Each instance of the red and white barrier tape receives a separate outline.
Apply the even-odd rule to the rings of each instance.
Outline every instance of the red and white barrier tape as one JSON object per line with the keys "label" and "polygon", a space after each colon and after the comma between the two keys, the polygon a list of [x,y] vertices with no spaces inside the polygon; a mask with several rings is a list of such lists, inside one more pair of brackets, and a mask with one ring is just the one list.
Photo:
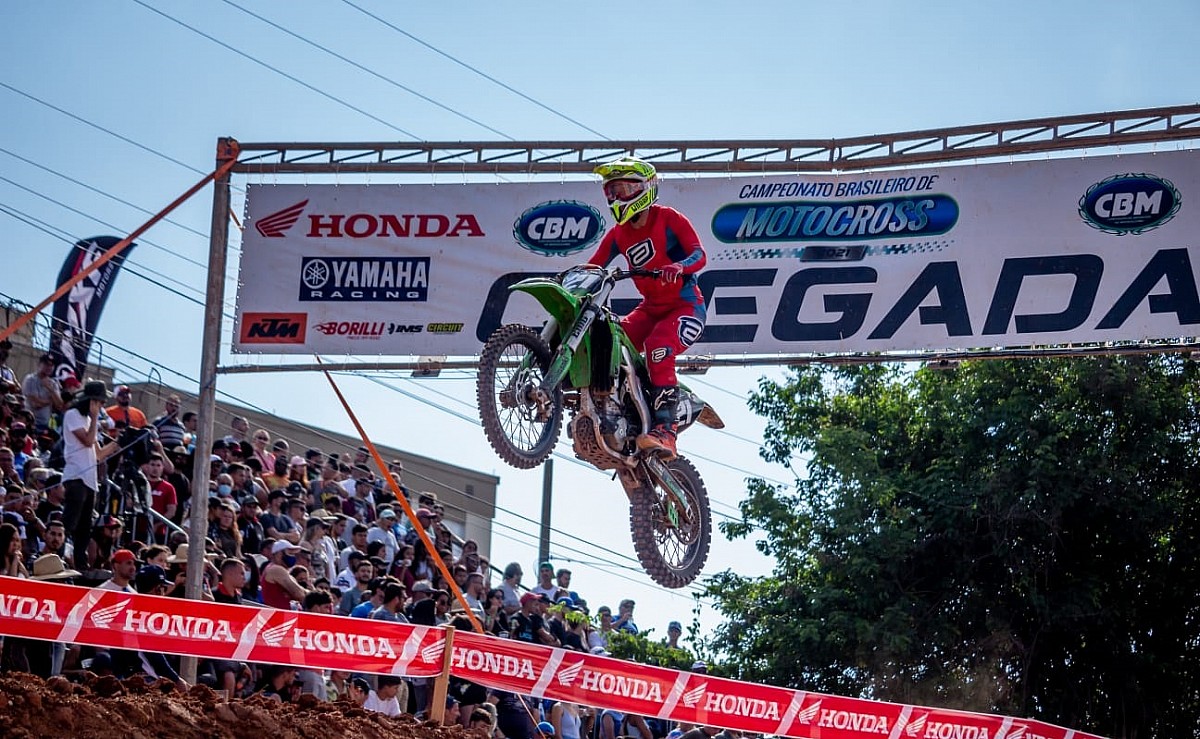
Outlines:
{"label": "red and white barrier tape", "polygon": [[[459,631],[454,640],[450,674],[493,688],[676,721],[724,727],[749,732],[810,739],[1098,739],[1095,735],[1026,719],[856,699],[741,682]],[[10,578],[0,578],[0,634],[22,637],[210,658],[291,665],[302,668],[428,677],[439,675],[446,638],[441,628],[122,593]]]}

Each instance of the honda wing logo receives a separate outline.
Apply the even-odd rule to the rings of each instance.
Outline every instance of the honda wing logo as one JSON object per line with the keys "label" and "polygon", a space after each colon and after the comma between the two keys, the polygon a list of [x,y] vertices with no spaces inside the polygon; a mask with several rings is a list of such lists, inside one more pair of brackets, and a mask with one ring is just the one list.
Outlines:
{"label": "honda wing logo", "polygon": [[97,610],[90,614],[90,619],[95,627],[102,628],[107,628],[112,621],[121,613],[128,604],[127,600],[111,606]]}
{"label": "honda wing logo", "polygon": [[579,662],[574,665],[562,669],[558,672],[557,679],[560,684],[565,687],[571,687],[581,672],[584,666],[584,662]]}
{"label": "honda wing logo", "polygon": [[420,657],[422,661],[428,664],[435,663],[441,659],[444,653],[445,647],[445,639],[443,638],[420,650]]}
{"label": "honda wing logo", "polygon": [[801,724],[810,725],[816,717],[823,701],[819,700],[804,710],[798,712],[797,719]]}
{"label": "honda wing logo", "polygon": [[274,238],[285,236],[286,232],[296,223],[309,201],[305,200],[264,217],[256,222],[255,228],[263,237]]}
{"label": "honda wing logo", "polygon": [[909,722],[905,729],[905,733],[909,736],[916,737],[922,735],[929,715],[928,712]]}
{"label": "honda wing logo", "polygon": [[707,689],[707,684],[703,683],[692,690],[687,692],[682,695],[681,700],[684,705],[689,708],[694,708],[703,698]]}
{"label": "honda wing logo", "polygon": [[293,618],[277,626],[261,631],[261,639],[269,646],[274,647],[278,647],[288,632],[297,621],[297,618]]}

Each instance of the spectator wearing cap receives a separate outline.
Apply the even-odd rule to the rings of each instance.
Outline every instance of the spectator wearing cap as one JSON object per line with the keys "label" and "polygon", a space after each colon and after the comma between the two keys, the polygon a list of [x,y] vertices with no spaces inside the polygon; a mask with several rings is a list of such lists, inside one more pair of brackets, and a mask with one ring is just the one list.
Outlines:
{"label": "spectator wearing cap", "polygon": [[136,592],[132,583],[138,571],[138,564],[133,552],[127,549],[120,549],[113,553],[110,559],[111,567],[111,577],[100,585],[100,589],[131,593]]}
{"label": "spectator wearing cap", "polygon": [[547,721],[541,721],[536,726],[536,739],[551,739],[556,736],[556,731],[553,725]]}
{"label": "spectator wearing cap", "polygon": [[132,392],[128,385],[119,385],[114,394],[116,403],[104,409],[107,414],[118,427],[143,428],[149,424],[143,411],[132,405]]}
{"label": "spectator wearing cap", "polygon": [[598,648],[603,650],[607,650],[610,636],[613,632],[613,619],[611,609],[606,605],[600,607],[597,611],[600,627],[589,632],[588,637],[588,644],[589,650],[593,651]]}
{"label": "spectator wearing cap", "polygon": [[44,354],[39,358],[38,369],[25,377],[22,383],[22,391],[25,401],[25,406],[34,416],[34,427],[39,431],[49,428],[52,414],[63,410],[65,406],[63,402],[61,385],[54,375],[55,360],[51,354]]}
{"label": "spectator wearing cap", "polygon": [[510,638],[531,643],[559,646],[558,640],[546,629],[543,615],[544,601],[540,595],[530,592],[520,596],[520,610],[512,616],[509,622]]}
{"label": "spectator wearing cap", "polygon": [[417,523],[405,538],[405,543],[415,546],[420,540],[420,536],[418,531],[418,527],[425,530],[428,536],[432,539],[434,535],[434,514],[429,508],[421,507],[415,510],[415,515]]}
{"label": "spectator wearing cap", "polygon": [[300,549],[298,545],[285,540],[281,540],[272,545],[270,559],[262,573],[261,584],[263,604],[269,607],[285,610],[291,609],[291,601],[302,601],[307,591],[300,585],[290,573],[290,569],[296,564],[296,557]]}
{"label": "spectator wearing cap", "polygon": [[707,663],[703,661],[697,660],[692,664],[691,668],[691,672],[699,674],[708,674],[708,667]]}
{"label": "spectator wearing cap", "polygon": [[680,622],[676,621],[672,621],[668,623],[667,632],[667,640],[664,642],[667,647],[675,649],[682,649],[678,642],[682,634],[682,626]]}
{"label": "spectator wearing cap", "polygon": [[538,584],[530,590],[540,595],[543,595],[552,602],[556,599],[556,594],[558,590],[558,586],[554,581],[555,570],[551,562],[545,561],[538,565]]}
{"label": "spectator wearing cap", "polygon": [[[289,482],[298,482],[306,491],[308,482],[307,475],[307,465],[304,458],[298,455],[294,455],[289,458],[283,455],[279,455],[288,460],[287,475]],[[287,443],[280,439],[277,443],[282,442]]]}
{"label": "spectator wearing cap", "polygon": [[330,541],[328,535],[329,523],[325,518],[322,511],[317,511],[323,515],[313,515],[306,518],[304,524],[304,533],[301,544],[307,544],[309,553],[308,567],[314,580],[321,578],[330,580],[338,574],[334,570],[335,558],[331,558],[326,542]]}
{"label": "spectator wearing cap", "polygon": [[97,448],[99,416],[103,402],[108,399],[107,388],[103,382],[95,381],[87,383],[73,406],[65,412],[63,421],[64,461],[63,477],[66,490],[63,520],[78,556],[85,553],[92,534],[92,513],[95,508],[95,496],[98,490],[97,464],[118,450],[118,445],[114,442]]}
{"label": "spectator wearing cap", "polygon": [[635,603],[632,599],[625,599],[620,602],[616,619],[613,622],[613,629],[636,635],[640,632],[633,620],[633,614]]}
{"label": "spectator wearing cap", "polygon": [[159,439],[164,449],[171,449],[183,445],[187,430],[179,418],[181,399],[178,394],[169,394],[164,403],[164,411],[150,422],[157,430]]}
{"label": "spectator wearing cap", "polygon": [[343,513],[354,518],[361,523],[372,523],[375,518],[375,511],[370,498],[374,486],[373,475],[369,470],[359,469],[353,479],[352,486],[353,494],[343,502]]}
{"label": "spectator wearing cap", "polygon": [[286,492],[277,488],[268,494],[268,511],[261,514],[260,518],[264,532],[268,538],[286,541],[293,544],[298,544],[301,538],[301,534],[292,519],[283,509],[288,500]]}
{"label": "spectator wearing cap", "polygon": [[389,570],[398,553],[398,543],[392,528],[396,520],[396,515],[391,507],[384,507],[379,510],[378,515],[368,533],[367,543],[382,542],[384,546],[383,560],[387,563]]}
{"label": "spectator wearing cap", "polygon": [[265,532],[259,519],[260,509],[256,496],[247,496],[241,500],[236,524],[242,540],[242,549],[244,553],[255,553],[260,551],[266,538]]}

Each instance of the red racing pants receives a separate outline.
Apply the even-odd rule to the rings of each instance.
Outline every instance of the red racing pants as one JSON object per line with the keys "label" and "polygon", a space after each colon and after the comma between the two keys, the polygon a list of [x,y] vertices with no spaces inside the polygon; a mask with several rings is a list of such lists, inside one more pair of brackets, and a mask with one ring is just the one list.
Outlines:
{"label": "red racing pants", "polygon": [[657,388],[678,385],[675,368],[675,357],[681,354],[699,338],[705,325],[706,311],[703,303],[695,304],[685,302],[664,306],[648,306],[644,300],[630,313],[621,319],[621,325],[631,341],[646,357],[650,380]]}

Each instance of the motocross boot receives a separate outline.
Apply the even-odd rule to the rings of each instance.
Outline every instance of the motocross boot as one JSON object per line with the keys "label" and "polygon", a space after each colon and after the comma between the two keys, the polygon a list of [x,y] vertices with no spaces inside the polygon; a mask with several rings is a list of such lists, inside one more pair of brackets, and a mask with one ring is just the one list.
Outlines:
{"label": "motocross boot", "polygon": [[653,420],[653,426],[648,432],[637,437],[636,443],[639,450],[657,455],[665,461],[669,461],[677,457],[676,439],[677,427],[675,421],[678,398],[678,386],[657,387],[651,401]]}

